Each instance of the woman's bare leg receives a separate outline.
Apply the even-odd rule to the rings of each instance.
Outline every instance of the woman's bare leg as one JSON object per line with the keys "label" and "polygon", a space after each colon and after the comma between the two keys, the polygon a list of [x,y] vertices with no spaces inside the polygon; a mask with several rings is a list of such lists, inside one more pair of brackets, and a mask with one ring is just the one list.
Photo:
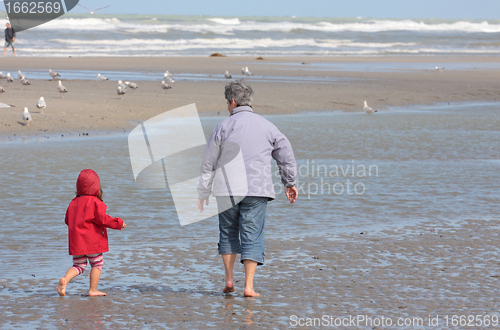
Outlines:
{"label": "woman's bare leg", "polygon": [[254,291],[253,285],[253,281],[255,273],[257,266],[257,262],[251,260],[245,259],[247,260],[243,260],[245,271],[245,285],[244,296],[247,297],[255,297],[260,295]]}
{"label": "woman's bare leg", "polygon": [[225,287],[223,290],[224,293],[228,293],[233,292],[235,291],[234,286],[234,277],[233,270],[236,257],[236,256],[235,252],[234,254],[226,254],[222,255],[223,263],[224,261],[225,273]]}

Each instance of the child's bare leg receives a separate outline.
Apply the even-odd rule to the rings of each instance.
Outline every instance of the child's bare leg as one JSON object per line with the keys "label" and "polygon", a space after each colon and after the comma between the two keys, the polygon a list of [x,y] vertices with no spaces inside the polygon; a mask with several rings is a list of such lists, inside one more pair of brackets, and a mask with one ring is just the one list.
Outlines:
{"label": "child's bare leg", "polygon": [[64,277],[60,278],[58,286],[58,292],[60,296],[65,296],[65,290],[67,286],[67,285],[70,281],[72,279],[78,275],[79,274],[77,270],[73,267],[72,267],[70,268],[69,268]]}
{"label": "child's bare leg", "polygon": [[101,273],[101,270],[96,267],[91,268],[90,279],[90,283],[89,296],[104,296],[107,294],[105,293],[97,290],[97,286],[99,282]]}

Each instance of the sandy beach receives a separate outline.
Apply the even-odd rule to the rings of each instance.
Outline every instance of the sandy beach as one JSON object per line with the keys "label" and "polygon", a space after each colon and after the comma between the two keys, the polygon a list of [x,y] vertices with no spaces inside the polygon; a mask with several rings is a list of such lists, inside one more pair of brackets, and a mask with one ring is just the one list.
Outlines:
{"label": "sandy beach", "polygon": [[[390,319],[392,326],[372,326],[364,321],[348,326],[329,327],[344,329],[452,329],[452,316],[469,316],[492,317],[497,311],[498,261],[491,251],[496,251],[499,243],[498,234],[490,235],[488,222],[469,221],[459,228],[447,228],[446,224],[426,224],[395,230],[388,230],[375,236],[368,232],[327,238],[309,238],[298,241],[286,240],[268,240],[269,261],[259,272],[256,282],[263,296],[258,298],[242,298],[243,275],[239,267],[236,275],[237,293],[226,296],[204,286],[205,281],[223,286],[223,275],[217,267],[220,262],[214,252],[215,244],[196,244],[189,250],[175,249],[157,241],[149,251],[140,251],[134,260],[127,258],[127,252],[116,252],[114,257],[133,261],[133,265],[109,269],[103,274],[102,283],[109,296],[105,298],[93,298],[74,293],[64,299],[56,298],[54,279],[41,278],[35,270],[31,279],[23,281],[12,279],[0,280],[0,293],[5,295],[0,316],[0,322],[8,327],[26,322],[34,327],[76,327],[84,329],[119,329],[126,325],[140,328],[203,329],[214,327],[221,329],[251,329],[255,328],[282,329],[300,324],[305,325],[313,319],[323,321],[323,317],[345,319],[369,316],[373,322]],[[113,274],[126,273],[138,284],[125,287],[113,282]],[[195,284],[189,279],[200,274],[203,279]],[[307,329],[322,328],[317,325],[297,327]],[[419,323],[396,326],[398,321]],[[437,317],[439,322],[429,326],[429,320]],[[86,276],[76,282],[86,286]],[[13,294],[17,295],[16,299],[6,298]],[[175,274],[165,270],[176,269]]]}
{"label": "sandy beach", "polygon": [[[245,78],[255,90],[254,110],[261,114],[283,114],[310,111],[361,111],[364,99],[376,109],[401,106],[456,102],[499,101],[499,70],[435,70],[436,63],[459,63],[498,64],[500,57],[402,57],[335,58],[305,57],[267,57],[263,60],[258,60],[254,57],[164,57],[43,58],[3,57],[1,69],[17,79],[17,70],[75,70],[114,71],[158,73],[157,81],[137,81],[139,89],[130,91],[122,98],[116,94],[116,81],[107,81],[100,83],[95,80],[66,80],[62,74],[63,85],[69,90],[63,97],[56,90],[57,82],[43,79],[30,79],[31,86],[22,86],[18,79],[11,83],[0,81],[6,92],[0,95],[0,102],[11,104],[16,108],[0,109],[0,136],[7,139],[21,136],[72,135],[90,132],[118,132],[129,131],[139,122],[164,112],[194,102],[201,114],[226,116],[223,90],[226,80],[206,81],[202,77],[220,77],[228,69],[235,79],[243,78],[240,71],[242,66],[248,66],[253,73],[261,79]],[[164,92],[160,86],[163,72],[167,69],[174,74],[191,74],[201,77],[199,81],[178,79],[170,90]],[[348,71],[356,63],[367,63],[375,66],[387,63],[398,63],[401,67],[408,63],[409,70]],[[26,105],[34,117],[30,127],[25,127],[21,120],[22,110]],[[34,105],[41,95],[47,101],[47,108],[42,115]],[[410,65],[416,62],[429,69],[412,70]],[[317,66],[326,63],[334,68],[317,70]],[[266,77],[279,77],[266,82]],[[313,79],[331,79],[323,82]]]}
{"label": "sandy beach", "polygon": [[[85,329],[321,329],[401,329],[498,328],[499,235],[498,216],[499,123],[497,108],[500,97],[499,69],[473,68],[500,64],[500,57],[401,57],[312,58],[199,57],[3,58],[0,71],[12,73],[15,83],[0,82],[7,92],[0,94],[0,102],[16,105],[0,109],[0,179],[7,189],[0,191],[0,250],[4,266],[0,272],[0,329],[66,328]],[[246,79],[255,90],[254,110],[261,114],[292,114],[270,118],[291,141],[298,164],[376,165],[381,174],[373,177],[348,177],[366,184],[366,194],[319,194],[309,196],[300,190],[298,201],[291,207],[281,193],[269,206],[266,221],[266,263],[256,273],[255,286],[261,297],[243,298],[244,271],[239,262],[235,269],[235,294],[223,295],[224,271],[217,252],[218,226],[216,217],[181,228],[170,191],[140,188],[132,175],[126,134],[140,122],[174,108],[195,102],[207,130],[228,115],[223,94],[225,69],[241,80],[241,66],[247,66],[255,75]],[[57,282],[71,264],[67,249],[67,230],[63,220],[68,203],[74,196],[76,177],[82,168],[94,168],[101,177],[109,215],[122,217],[129,226],[121,232],[109,231],[110,243],[99,287],[108,297],[88,297],[88,272],[69,283],[66,298],[57,294]],[[64,70],[155,73],[157,81],[132,79],[140,88],[118,97],[115,81],[65,79]],[[46,70],[46,79],[30,79],[31,86],[21,86],[16,71]],[[322,177],[299,173],[301,183],[344,182],[345,177]],[[56,91],[57,81],[49,81],[48,69],[60,71],[68,93],[61,95]],[[181,77],[165,92],[159,87],[165,69]],[[408,112],[412,105],[444,104],[453,106]],[[27,128],[22,121],[22,108],[28,106],[34,119]],[[373,115],[362,115],[363,99],[381,112]],[[34,106],[41,95],[48,104],[42,115]],[[471,326],[459,326],[460,317],[474,320]],[[433,70],[437,65],[471,68]],[[344,324],[342,320],[361,317],[361,322]],[[396,64],[410,69],[377,69]],[[477,319],[491,321],[490,326],[479,326]],[[90,138],[67,138],[89,132]],[[363,62],[375,70],[357,69]]]}

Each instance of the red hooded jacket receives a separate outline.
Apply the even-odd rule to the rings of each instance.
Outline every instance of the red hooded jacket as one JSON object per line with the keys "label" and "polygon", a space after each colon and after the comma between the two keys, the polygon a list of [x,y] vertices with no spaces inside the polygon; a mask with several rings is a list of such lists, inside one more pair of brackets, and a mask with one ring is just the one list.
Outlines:
{"label": "red hooded jacket", "polygon": [[65,222],[68,226],[69,244],[69,255],[85,255],[101,253],[109,251],[108,244],[108,240],[106,227],[114,229],[121,230],[123,224],[123,220],[119,218],[113,218],[106,214],[107,205],[97,198],[100,188],[100,181],[97,173],[90,169],[81,171],[76,184],[78,197],[74,198],[71,202],[66,213]]}

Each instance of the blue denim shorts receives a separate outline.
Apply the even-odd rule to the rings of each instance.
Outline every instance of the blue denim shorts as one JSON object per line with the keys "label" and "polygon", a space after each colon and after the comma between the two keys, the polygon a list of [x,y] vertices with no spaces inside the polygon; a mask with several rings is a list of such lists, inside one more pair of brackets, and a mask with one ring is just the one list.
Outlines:
{"label": "blue denim shorts", "polygon": [[265,217],[268,197],[261,197],[247,196],[237,204],[219,214],[219,228],[220,232],[219,243],[219,254],[226,254],[241,253],[241,263],[244,260],[252,260],[256,262],[260,265],[264,264],[265,250],[265,239],[264,235]]}
{"label": "blue denim shorts", "polygon": [[13,48],[14,48],[14,43],[13,41],[7,42],[9,41],[5,41],[4,48],[6,48],[10,46]]}

